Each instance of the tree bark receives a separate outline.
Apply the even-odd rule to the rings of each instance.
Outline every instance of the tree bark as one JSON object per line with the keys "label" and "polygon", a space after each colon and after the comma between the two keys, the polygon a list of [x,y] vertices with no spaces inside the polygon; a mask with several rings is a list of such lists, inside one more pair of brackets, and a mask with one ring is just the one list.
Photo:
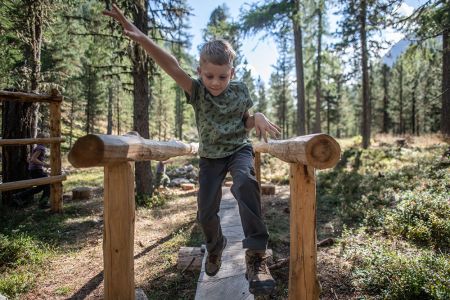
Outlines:
{"label": "tree bark", "polygon": [[449,138],[450,136],[450,36],[450,29],[446,28],[443,32],[443,47],[442,82],[442,96],[441,119],[441,132],[443,136]]}
{"label": "tree bark", "polygon": [[295,62],[297,82],[297,136],[305,135],[305,92],[304,75],[303,56],[302,33],[300,17],[300,0],[293,0],[294,7],[293,20],[294,41],[295,49]]}
{"label": "tree bark", "polygon": [[[2,138],[7,139],[28,138],[32,137],[32,124],[35,111],[34,110],[33,103],[10,101],[4,101],[2,115]],[[22,146],[2,146],[2,181],[3,183],[28,179],[28,175],[27,166],[28,168],[27,157],[29,156],[28,147],[24,145]],[[18,192],[17,190],[14,191],[2,193],[2,204],[11,204],[11,198],[12,194]]]}
{"label": "tree bark", "polygon": [[399,74],[399,134],[404,134],[404,128],[403,107],[403,68],[402,61],[400,61]]}
{"label": "tree bark", "polygon": [[[43,20],[44,3],[41,1],[32,1],[29,5],[29,28],[28,26],[30,41],[28,46],[31,54],[30,61],[31,77],[30,75],[31,92],[35,93],[39,93],[39,87],[41,72],[41,50],[42,42]],[[37,133],[38,122],[39,118],[39,111],[40,103],[33,103],[31,106],[32,114],[31,133],[34,138]]]}
{"label": "tree bark", "polygon": [[389,103],[388,94],[389,83],[388,80],[389,68],[387,65],[383,65],[382,69],[383,83],[383,116],[382,133],[386,133],[388,132],[389,124],[389,120],[388,107]]}
{"label": "tree bark", "polygon": [[107,134],[112,134],[113,120],[113,90],[112,86],[109,86],[108,91],[108,105],[107,124]]}
{"label": "tree bark", "polygon": [[[133,81],[134,87],[133,94],[134,98],[133,107],[134,111],[133,120],[133,130],[137,131],[143,138],[148,139],[150,138],[149,129],[149,108],[150,104],[149,87],[149,82],[148,78],[149,74],[149,59],[143,48],[137,44],[134,44],[132,61],[133,63]],[[152,175],[150,162],[137,162],[135,165],[136,194],[147,195],[151,195],[152,191]],[[134,24],[146,35],[148,34],[148,21],[147,17],[148,7],[148,1],[140,0],[135,4],[135,8],[133,11]]]}
{"label": "tree bark", "polygon": [[411,133],[415,135],[417,134],[418,136],[417,124],[416,119],[417,121],[417,97],[416,95],[417,87],[419,83],[418,78],[419,78],[419,74],[417,74],[417,76],[415,78],[412,90],[411,102]]}
{"label": "tree bark", "polygon": [[[322,8],[321,5],[318,9],[318,22],[317,53],[316,88],[316,105],[315,112],[316,118],[315,122],[314,133],[318,133],[321,132],[321,57],[322,35]],[[327,121],[328,123],[328,134],[329,132],[329,117]]]}
{"label": "tree bark", "polygon": [[361,47],[362,55],[361,59],[362,71],[362,83],[363,111],[361,132],[362,136],[362,145],[365,150],[370,146],[371,126],[371,114],[370,91],[369,75],[368,64],[368,59],[367,36],[366,26],[367,18],[367,4],[366,0],[362,0],[360,4],[360,12],[359,17],[360,27]]}
{"label": "tree bark", "polygon": [[342,77],[340,74],[336,76],[337,94],[336,109],[337,115],[336,119],[337,119],[336,133],[336,137],[339,138],[341,138],[341,118],[340,103],[342,99],[341,91],[342,89]]}

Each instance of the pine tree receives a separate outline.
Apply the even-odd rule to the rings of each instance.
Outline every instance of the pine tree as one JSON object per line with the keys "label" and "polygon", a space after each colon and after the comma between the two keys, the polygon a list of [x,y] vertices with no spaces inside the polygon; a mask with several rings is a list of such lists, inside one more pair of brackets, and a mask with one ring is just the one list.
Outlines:
{"label": "pine tree", "polygon": [[[372,109],[370,98],[369,58],[372,52],[379,49],[379,44],[372,37],[375,31],[386,27],[387,23],[387,16],[395,16],[395,9],[399,1],[393,0],[378,0],[374,1],[364,0],[353,0],[347,1],[339,0],[342,7],[342,11],[343,19],[340,25],[341,29],[339,34],[342,38],[342,42],[338,44],[338,48],[343,49],[353,48],[357,49],[355,60],[360,62],[354,65],[360,65],[362,93],[362,108],[363,108],[361,125],[362,147],[366,149],[370,144],[371,131]],[[371,50],[371,46],[377,47]]]}
{"label": "pine tree", "polygon": [[422,6],[418,8],[412,16],[405,20],[409,21],[413,24],[412,29],[413,32],[424,40],[437,37],[435,36],[442,36],[442,74],[441,78],[442,84],[440,131],[446,137],[450,137],[450,1],[446,0],[440,0],[436,1],[428,1]]}
{"label": "pine tree", "polygon": [[265,35],[279,36],[280,32],[284,31],[288,28],[292,30],[294,39],[295,57],[295,67],[297,82],[297,103],[296,126],[296,135],[305,135],[305,88],[304,77],[303,54],[302,17],[301,5],[299,0],[281,1],[271,1],[267,0],[262,4],[254,4],[250,6],[249,10],[243,12],[241,17],[242,21],[242,28],[244,33],[250,34],[254,34],[265,29],[268,33]]}

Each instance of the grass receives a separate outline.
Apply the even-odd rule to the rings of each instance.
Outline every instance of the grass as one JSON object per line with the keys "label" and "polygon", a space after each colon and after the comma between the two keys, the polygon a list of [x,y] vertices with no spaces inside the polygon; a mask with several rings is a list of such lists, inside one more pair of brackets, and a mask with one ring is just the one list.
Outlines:
{"label": "grass", "polygon": [[25,292],[33,286],[34,282],[33,278],[41,266],[48,257],[51,256],[52,250],[40,242],[25,234],[16,232],[9,235],[0,234],[0,272],[2,275],[0,278],[0,293],[10,297]]}

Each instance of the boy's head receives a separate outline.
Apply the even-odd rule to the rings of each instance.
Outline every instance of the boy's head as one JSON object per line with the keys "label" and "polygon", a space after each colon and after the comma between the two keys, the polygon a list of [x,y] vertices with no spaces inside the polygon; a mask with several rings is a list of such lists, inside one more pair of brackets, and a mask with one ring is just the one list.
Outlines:
{"label": "boy's head", "polygon": [[208,62],[217,65],[228,65],[233,68],[233,62],[236,57],[236,53],[229,42],[225,40],[221,39],[216,39],[218,40],[213,40],[206,43],[202,45],[200,52],[200,65]]}
{"label": "boy's head", "polygon": [[231,79],[234,75],[234,71],[233,64],[236,54],[229,42],[222,40],[212,40],[203,45],[200,52],[200,64],[198,68],[198,73],[201,78],[203,83],[209,92],[214,96],[220,95],[227,87]]}

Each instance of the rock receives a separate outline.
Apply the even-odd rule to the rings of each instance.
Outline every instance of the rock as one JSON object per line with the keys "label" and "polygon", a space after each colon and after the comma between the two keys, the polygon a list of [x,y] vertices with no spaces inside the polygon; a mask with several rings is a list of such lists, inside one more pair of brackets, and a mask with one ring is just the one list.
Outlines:
{"label": "rock", "polygon": [[181,186],[182,190],[194,190],[195,186],[194,184],[190,183],[182,183]]}
{"label": "rock", "polygon": [[275,185],[269,184],[261,184],[261,191],[262,195],[274,195],[275,193]]}
{"label": "rock", "polygon": [[135,299],[138,300],[148,300],[148,298],[145,293],[142,289],[138,288],[139,289],[135,289]]}
{"label": "rock", "polygon": [[92,196],[92,189],[89,187],[77,187],[72,190],[72,198],[74,201],[77,200],[86,200],[91,198]]}
{"label": "rock", "polygon": [[188,184],[191,182],[188,179],[184,178],[174,178],[174,180],[173,178],[169,184],[169,187],[180,187],[182,183],[183,184]]}

